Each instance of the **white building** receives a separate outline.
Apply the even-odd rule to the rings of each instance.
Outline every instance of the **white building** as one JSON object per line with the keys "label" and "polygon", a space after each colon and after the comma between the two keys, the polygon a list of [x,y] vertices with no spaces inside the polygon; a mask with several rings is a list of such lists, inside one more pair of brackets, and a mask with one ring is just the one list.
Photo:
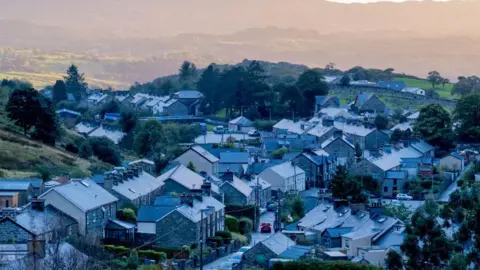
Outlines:
{"label": "white building", "polygon": [[271,184],[271,190],[279,190],[283,192],[292,191],[296,190],[301,191],[305,190],[305,171],[288,160],[287,162],[271,167],[260,173],[259,177]]}
{"label": "white building", "polygon": [[193,146],[187,150],[175,160],[186,167],[191,162],[195,167],[197,172],[201,172],[203,171],[209,174],[215,175],[218,173],[218,169],[219,159],[210,153],[200,146]]}
{"label": "white building", "polygon": [[425,90],[422,89],[417,87],[407,87],[400,91],[403,92],[419,95],[425,95]]}

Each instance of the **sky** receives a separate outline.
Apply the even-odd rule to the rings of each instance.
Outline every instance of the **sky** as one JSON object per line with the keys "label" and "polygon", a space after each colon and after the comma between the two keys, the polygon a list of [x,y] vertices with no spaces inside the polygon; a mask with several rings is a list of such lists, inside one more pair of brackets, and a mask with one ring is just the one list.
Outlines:
{"label": "sky", "polygon": [[[409,1],[423,1],[421,0],[326,0],[331,2],[346,3],[368,3],[385,2],[395,2],[399,3]],[[432,1],[441,2],[446,2],[450,0],[434,0]]]}

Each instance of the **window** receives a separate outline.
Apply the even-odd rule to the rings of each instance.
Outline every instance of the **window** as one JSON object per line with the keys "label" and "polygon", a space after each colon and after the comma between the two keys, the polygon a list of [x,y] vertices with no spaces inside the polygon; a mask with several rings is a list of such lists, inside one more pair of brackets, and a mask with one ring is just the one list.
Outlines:
{"label": "window", "polygon": [[384,186],[383,190],[384,192],[388,192],[388,186]]}
{"label": "window", "polygon": [[5,200],[5,207],[8,208],[9,206],[9,200],[7,200],[9,199]]}
{"label": "window", "polygon": [[397,179],[394,179],[393,181],[393,185],[397,185]]}
{"label": "window", "polygon": [[349,248],[349,239],[345,239],[344,244],[345,248]]}
{"label": "window", "polygon": [[374,179],[378,179],[379,175],[378,172],[372,172],[372,178]]}
{"label": "window", "polygon": [[96,221],[96,214],[95,209],[92,213],[92,223],[95,223]]}

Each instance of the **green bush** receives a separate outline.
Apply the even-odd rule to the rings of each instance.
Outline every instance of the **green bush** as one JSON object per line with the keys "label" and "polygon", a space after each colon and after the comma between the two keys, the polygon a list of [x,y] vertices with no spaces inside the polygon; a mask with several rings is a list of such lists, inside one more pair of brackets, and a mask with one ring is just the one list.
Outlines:
{"label": "green bush", "polygon": [[225,217],[225,224],[229,231],[232,232],[239,232],[239,220],[233,216],[227,215]]}
{"label": "green bush", "polygon": [[278,263],[273,266],[273,269],[278,270],[316,269],[329,270],[340,270],[344,269],[353,270],[379,270],[384,269],[376,266],[364,264],[355,263],[347,261],[320,261],[315,260],[311,261],[298,261],[282,263]]}
{"label": "green bush", "polygon": [[284,148],[281,148],[276,150],[271,153],[272,158],[277,159],[282,159],[284,155],[288,152],[288,149]]}
{"label": "green bush", "polygon": [[207,238],[207,244],[208,242],[210,247],[214,248],[223,246],[223,238],[219,236],[215,236],[217,237],[211,237]]}
{"label": "green bush", "polygon": [[113,253],[119,255],[117,254],[127,253],[131,250],[130,249],[123,246],[108,245],[104,245],[105,252],[106,251],[110,253]]}
{"label": "green bush", "polygon": [[125,208],[117,211],[117,218],[120,220],[127,222],[136,222],[137,218],[136,214],[134,209],[126,208]]}
{"label": "green bush", "polygon": [[160,262],[166,260],[167,256],[166,253],[162,252],[158,252],[153,250],[140,250],[138,253],[139,256],[143,258],[146,258],[151,260],[155,260],[156,262]]}
{"label": "green bush", "polygon": [[250,219],[246,217],[241,217],[239,221],[239,232],[244,235],[251,233],[253,229],[253,221]]}
{"label": "green bush", "polygon": [[223,238],[225,244],[226,243],[227,243],[231,241],[232,237],[232,233],[228,231],[218,231],[215,233],[215,237],[216,236]]}

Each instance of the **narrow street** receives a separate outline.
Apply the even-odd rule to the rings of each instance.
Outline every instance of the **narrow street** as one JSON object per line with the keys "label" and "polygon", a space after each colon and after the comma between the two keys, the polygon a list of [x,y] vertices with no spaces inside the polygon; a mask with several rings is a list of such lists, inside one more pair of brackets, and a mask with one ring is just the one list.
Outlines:
{"label": "narrow street", "polygon": [[[260,231],[260,227],[258,227],[256,232],[251,233],[252,238],[251,243],[248,245],[252,246],[261,241],[262,241],[267,238],[274,233],[272,229],[272,233],[261,233]],[[216,269],[220,267],[223,263],[228,261],[230,258],[232,254],[227,255],[227,256],[220,258],[213,262],[204,266],[204,269]],[[273,225],[275,221],[275,213],[273,212],[265,212],[260,218],[260,224],[263,223],[269,223]]]}
{"label": "narrow street", "polygon": [[471,168],[472,164],[471,164],[466,167],[465,168],[451,185],[441,194],[437,200],[438,202],[447,203],[449,200],[451,192],[452,193],[459,188],[457,184],[458,180],[462,178],[465,173]]}

